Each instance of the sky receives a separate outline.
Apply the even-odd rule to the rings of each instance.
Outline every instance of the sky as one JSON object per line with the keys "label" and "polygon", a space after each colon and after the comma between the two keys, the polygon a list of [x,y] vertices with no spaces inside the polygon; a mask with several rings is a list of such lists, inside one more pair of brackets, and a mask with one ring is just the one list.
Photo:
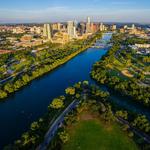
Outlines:
{"label": "sky", "polygon": [[0,0],[0,23],[30,23],[35,22],[39,23],[44,22],[62,22],[70,20],[85,21],[87,16],[91,17],[91,20],[101,22],[133,22],[146,23],[150,23],[150,0]]}

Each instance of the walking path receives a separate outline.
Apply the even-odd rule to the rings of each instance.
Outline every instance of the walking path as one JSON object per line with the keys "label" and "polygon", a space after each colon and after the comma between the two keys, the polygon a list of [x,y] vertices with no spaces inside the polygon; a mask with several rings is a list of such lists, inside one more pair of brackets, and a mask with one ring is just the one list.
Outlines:
{"label": "walking path", "polygon": [[54,122],[50,127],[48,131],[45,136],[44,141],[37,149],[38,150],[46,150],[47,147],[50,142],[54,136],[57,130],[62,124],[64,120],[64,117],[74,108],[79,104],[79,101],[78,100],[74,100],[61,114]]}
{"label": "walking path", "polygon": [[136,128],[132,127],[129,122],[119,117],[118,118],[118,122],[120,122],[121,123],[129,126],[131,131],[135,133],[137,135],[142,138],[148,143],[150,144],[150,136],[141,131]]}

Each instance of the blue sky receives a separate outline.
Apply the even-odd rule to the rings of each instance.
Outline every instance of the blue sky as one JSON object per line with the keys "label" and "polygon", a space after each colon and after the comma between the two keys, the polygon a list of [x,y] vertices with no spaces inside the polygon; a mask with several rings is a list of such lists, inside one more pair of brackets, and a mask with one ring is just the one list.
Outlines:
{"label": "blue sky", "polygon": [[0,0],[0,23],[11,23],[17,22],[15,23],[26,22],[48,22],[63,21],[72,20],[77,19],[75,20],[81,21],[85,20],[87,16],[91,17],[93,21],[110,22],[143,22],[150,23],[150,0]]}

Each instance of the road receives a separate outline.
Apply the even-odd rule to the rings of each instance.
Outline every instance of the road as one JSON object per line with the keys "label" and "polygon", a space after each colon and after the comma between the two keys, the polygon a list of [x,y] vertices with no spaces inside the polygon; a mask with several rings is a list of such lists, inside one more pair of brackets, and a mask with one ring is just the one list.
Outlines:
{"label": "road", "polygon": [[[49,130],[48,131],[45,136],[44,141],[42,144],[41,143],[37,149],[38,150],[46,150],[46,149],[48,145],[51,141],[55,134],[57,130],[62,124],[64,120],[64,117],[74,108],[79,104],[79,101],[78,100],[74,100],[61,114],[56,120],[52,121],[51,121]],[[142,138],[148,143],[150,144],[150,136],[135,128],[131,126],[129,122],[119,117],[118,116],[117,121],[122,124],[127,125],[129,126],[131,131],[138,136]],[[83,92],[85,93],[87,92]],[[86,94],[82,94],[84,95]]]}
{"label": "road", "polygon": [[[0,84],[3,84],[8,81],[14,78],[15,77],[20,75],[28,71],[28,69],[26,68],[21,71],[12,75],[7,78],[4,79],[0,81]],[[35,65],[33,65],[29,68],[32,68],[29,70],[31,70],[35,67],[37,66]]]}
{"label": "road", "polygon": [[135,134],[144,139],[144,141],[145,141],[150,144],[150,136],[144,133],[136,128],[132,127],[129,122],[119,117],[117,119],[119,120],[117,121],[121,123],[129,126],[131,131]]}
{"label": "road", "polygon": [[58,128],[60,127],[64,120],[64,117],[74,108],[79,104],[79,101],[78,100],[74,100],[61,114],[54,122],[50,127],[48,131],[45,136],[44,141],[42,144],[41,143],[37,149],[38,150],[46,150],[47,147],[50,142],[54,136]]}
{"label": "road", "polygon": [[49,56],[48,58],[43,60],[37,64],[31,65],[30,68],[26,68],[21,71],[14,74],[4,79],[0,80],[0,84],[3,84],[12,79],[15,77],[16,77],[28,71],[28,70],[31,71],[36,67],[40,67],[39,66],[44,64],[44,61],[45,63],[48,59],[49,61]]}
{"label": "road", "polygon": [[12,75],[7,78],[4,79],[0,81],[0,84],[4,84],[6,82],[19,75],[25,72],[25,68],[24,70]]}

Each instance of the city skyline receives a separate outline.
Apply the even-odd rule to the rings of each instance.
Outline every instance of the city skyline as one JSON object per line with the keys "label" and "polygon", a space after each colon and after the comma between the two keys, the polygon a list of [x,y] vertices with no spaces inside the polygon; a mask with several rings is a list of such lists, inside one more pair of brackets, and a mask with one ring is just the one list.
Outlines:
{"label": "city skyline", "polygon": [[35,22],[39,23],[44,22],[59,22],[57,21],[65,22],[69,20],[77,19],[78,21],[82,21],[86,19],[87,16],[91,17],[92,22],[93,21],[106,22],[133,22],[150,23],[149,17],[150,11],[150,1],[146,0],[141,1],[141,0],[107,0],[104,1],[100,0],[84,0],[80,1],[78,0],[74,1],[62,0],[50,0],[52,1],[45,0],[44,2],[39,0],[35,0],[29,1],[30,0],[22,1],[17,0],[9,1],[11,0],[6,0],[1,2],[0,9],[0,23],[30,23]]}

